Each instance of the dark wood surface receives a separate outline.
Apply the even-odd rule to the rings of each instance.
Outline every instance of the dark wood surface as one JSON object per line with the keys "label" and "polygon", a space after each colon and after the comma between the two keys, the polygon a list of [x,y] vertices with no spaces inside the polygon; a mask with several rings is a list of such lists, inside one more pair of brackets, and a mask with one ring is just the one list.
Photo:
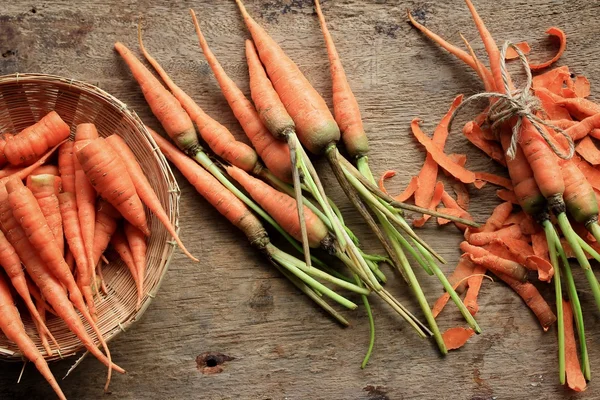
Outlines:
{"label": "dark wood surface", "polygon": [[[376,348],[366,370],[359,367],[368,342],[368,325],[363,309],[345,313],[353,325],[343,330],[302,295],[249,246],[242,235],[208,205],[183,179],[179,179],[183,192],[181,202],[181,234],[189,249],[202,259],[196,266],[178,252],[158,296],[139,323],[110,343],[113,357],[129,374],[113,377],[111,398],[136,399],[335,399],[436,399],[599,398],[600,390],[595,378],[584,395],[576,395],[562,388],[557,381],[556,331],[543,332],[520,298],[500,283],[483,282],[478,320],[484,332],[442,359],[432,342],[421,340],[388,307],[373,298],[377,330]],[[128,104],[152,127],[159,128],[129,72],[111,47],[118,39],[136,50],[137,18],[143,17],[146,45],[180,85],[210,114],[230,128],[239,138],[243,136],[199,50],[187,8],[195,7],[210,45],[227,71],[246,93],[249,87],[242,45],[247,35],[233,1],[139,1],[34,2],[4,1],[0,11],[0,74],[43,71],[95,83]],[[411,118],[422,117],[429,133],[457,93],[468,95],[483,90],[475,75],[408,25],[404,10],[413,9],[420,20],[457,44],[463,32],[480,55],[484,53],[465,6],[462,1],[425,2],[344,0],[324,2],[323,6],[353,89],[359,101],[372,146],[371,164],[377,175],[390,168],[401,172],[389,185],[396,192],[419,170],[425,156],[408,131]],[[476,5],[498,42],[528,40],[537,59],[547,59],[554,48],[543,32],[552,25],[563,27],[569,38],[567,52],[560,62],[589,77],[594,90],[600,70],[598,37],[600,33],[598,2],[585,1],[480,1]],[[311,0],[247,0],[248,9],[281,44],[330,104],[331,91],[326,53]],[[52,392],[30,364],[20,384],[16,383],[22,365],[0,363],[0,399],[52,398]],[[70,399],[101,398],[106,369],[89,357],[61,384]],[[341,192],[326,164],[318,162],[324,183],[368,251],[382,251]],[[419,233],[450,262],[442,268],[450,272],[458,260],[461,235],[453,226],[438,228],[431,222]],[[599,314],[578,270],[593,373],[600,370]],[[448,143],[448,151],[468,153],[468,166],[476,170],[496,168],[455,130]],[[482,190],[471,189],[471,214],[483,221],[497,202],[490,184]],[[387,266],[388,289],[416,311],[406,288]],[[197,357],[205,353],[221,353],[224,361],[217,374],[199,367]],[[436,280],[417,271],[431,302],[442,292]],[[443,329],[462,323],[457,310],[450,305],[439,318]],[[61,378],[74,360],[68,360],[51,365],[56,375]],[[551,287],[542,287],[542,292],[551,301]]]}

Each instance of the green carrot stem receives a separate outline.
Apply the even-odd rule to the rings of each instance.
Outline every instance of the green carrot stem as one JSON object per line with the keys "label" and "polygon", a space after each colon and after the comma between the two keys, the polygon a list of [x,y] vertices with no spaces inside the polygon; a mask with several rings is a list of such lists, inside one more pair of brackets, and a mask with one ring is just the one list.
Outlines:
{"label": "green carrot stem", "polygon": [[580,265],[584,271],[584,273],[589,283],[598,308],[600,309],[600,285],[593,271],[589,262],[577,240],[577,234],[573,230],[565,213],[563,212],[557,215],[557,221],[564,236],[571,247]]}
{"label": "green carrot stem", "polygon": [[555,271],[554,276],[555,295],[556,299],[558,340],[559,377],[560,384],[565,385],[565,378],[566,374],[565,369],[565,337],[564,326],[563,307],[562,296],[561,273],[557,257],[557,249],[560,245],[560,241],[556,242],[557,236],[554,228],[549,220],[542,221],[550,256],[551,263]]}
{"label": "green carrot stem", "polygon": [[[387,278],[383,272],[381,271],[376,263],[370,260],[365,259],[365,261],[377,278],[381,283],[385,283],[387,282]],[[361,253],[362,255],[362,250]]]}
{"label": "green carrot stem", "polygon": [[[367,295],[361,295],[366,310],[369,322],[369,332],[370,330],[369,339],[369,344],[361,366],[362,370],[365,368],[369,360],[373,350],[375,339],[375,328],[374,319],[370,304]],[[362,287],[363,285],[360,279],[357,275],[354,275],[355,280],[357,285]]]}
{"label": "green carrot stem", "polygon": [[600,254],[582,238],[579,236],[577,236],[578,241],[583,250],[590,255],[597,261],[600,262]]}
{"label": "green carrot stem", "polygon": [[544,221],[544,229],[547,235],[551,235],[554,242],[555,242],[557,251],[564,267],[563,271],[567,282],[567,290],[575,318],[580,347],[582,371],[587,380],[590,380],[591,376],[591,371],[590,367],[586,341],[582,309],[572,273],[570,264],[563,249],[556,231],[550,221]]}
{"label": "green carrot stem", "polygon": [[596,241],[600,242],[600,227],[598,224],[598,222],[595,222],[591,223],[586,226],[587,228],[592,234]]}

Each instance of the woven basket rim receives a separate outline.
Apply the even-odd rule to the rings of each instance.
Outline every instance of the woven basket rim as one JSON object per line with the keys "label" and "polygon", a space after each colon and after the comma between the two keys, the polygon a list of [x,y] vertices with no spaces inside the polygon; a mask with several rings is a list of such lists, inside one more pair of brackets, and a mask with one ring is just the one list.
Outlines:
{"label": "woven basket rim", "polygon": [[[123,118],[129,121],[148,145],[157,162],[168,188],[169,206],[166,210],[177,232],[179,232],[179,206],[181,191],[170,166],[150,133],[135,111],[129,108],[124,102],[97,86],[77,79],[63,77],[58,75],[38,73],[15,73],[0,76],[0,87],[4,85],[25,83],[56,84],[65,85],[61,90],[68,91],[72,88],[80,93],[86,93],[98,97],[110,105],[115,107],[116,111],[121,114]],[[157,282],[151,290],[146,293],[139,310],[127,318],[126,322],[121,323],[103,335],[107,343],[122,333],[126,331],[141,318],[146,311],[162,285],[177,245],[172,240],[172,236],[167,235],[171,240],[165,243],[159,268],[162,266],[162,270]],[[72,369],[89,353],[82,344],[77,350],[58,356],[49,357],[45,355],[46,361],[53,361],[74,356],[85,350],[83,356],[78,359]],[[0,360],[18,362],[23,361],[19,353],[14,353],[10,350],[0,347]]]}

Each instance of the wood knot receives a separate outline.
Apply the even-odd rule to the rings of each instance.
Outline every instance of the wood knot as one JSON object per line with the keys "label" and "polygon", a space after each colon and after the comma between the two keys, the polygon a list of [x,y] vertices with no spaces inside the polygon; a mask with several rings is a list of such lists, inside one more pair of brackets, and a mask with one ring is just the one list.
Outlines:
{"label": "wood knot", "polygon": [[215,352],[206,352],[197,356],[196,359],[197,369],[204,374],[210,375],[219,373],[223,371],[223,366],[227,361],[231,361],[236,358],[221,353]]}

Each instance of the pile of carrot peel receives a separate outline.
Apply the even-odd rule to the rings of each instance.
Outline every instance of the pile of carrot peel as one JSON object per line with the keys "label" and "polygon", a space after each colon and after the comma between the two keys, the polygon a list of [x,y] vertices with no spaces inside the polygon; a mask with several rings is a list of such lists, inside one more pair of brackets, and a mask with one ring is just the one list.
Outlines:
{"label": "pile of carrot peel", "polygon": [[[52,111],[33,125],[16,134],[4,133],[0,138],[0,226],[0,264],[4,272],[0,272],[0,329],[21,351],[25,358],[32,361],[50,384],[59,398],[65,397],[45,361],[45,356],[61,355],[60,345],[46,325],[47,319],[60,318],[86,349],[110,368],[104,390],[108,390],[112,369],[124,373],[123,369],[112,363],[110,353],[97,323],[96,303],[110,295],[101,276],[103,254],[110,243],[130,271],[137,293],[136,308],[140,307],[144,294],[144,281],[146,274],[147,237],[151,235],[146,216],[145,206],[149,208],[183,247],[166,213],[127,143],[117,135],[101,138],[93,123],[76,125],[74,138],[70,138],[71,128],[56,111]],[[17,297],[21,299],[35,324],[44,354],[36,346],[25,330],[21,317],[14,303]],[[97,339],[89,335],[83,321],[91,327]],[[105,352],[98,350],[96,340]]]}
{"label": "pile of carrot peel", "polygon": [[[465,39],[466,51],[448,42],[415,20],[409,12],[409,21],[433,41],[471,67],[481,79],[489,100],[488,108],[465,124],[462,131],[467,140],[500,166],[507,168],[508,177],[482,172],[472,172],[465,167],[466,155],[444,154],[444,144],[448,134],[446,119],[453,120],[457,106],[464,98],[458,95],[430,139],[420,129],[418,119],[413,120],[411,127],[415,138],[427,150],[427,158],[421,171],[397,197],[403,201],[413,197],[416,205],[437,209],[443,206],[468,219],[469,193],[465,185],[472,184],[478,190],[487,182],[499,187],[496,195],[503,202],[496,206],[483,227],[475,228],[456,225],[464,234],[464,240],[460,245],[462,256],[450,279],[457,292],[465,293],[463,302],[474,316],[478,311],[477,299],[485,273],[491,273],[510,287],[519,295],[537,318],[544,332],[555,326],[558,340],[559,381],[575,391],[584,391],[591,375],[582,315],[582,310],[569,260],[574,257],[583,270],[599,310],[600,308],[600,287],[588,259],[600,260],[600,231],[597,226],[600,188],[600,151],[595,143],[600,127],[600,105],[590,100],[590,83],[586,77],[573,74],[567,66],[549,68],[561,58],[566,48],[566,34],[558,28],[552,27],[545,32],[559,41],[559,50],[550,60],[540,63],[531,62],[530,46],[525,42],[517,44],[505,43],[501,52],[470,0],[465,0],[484,44],[489,60],[489,69],[479,60]],[[533,74],[530,92],[537,102],[530,116],[514,117],[498,123],[490,118],[489,109],[509,91],[518,95],[512,77],[503,68],[511,59]],[[471,336],[461,326],[445,332],[444,337],[450,348],[460,348]],[[437,179],[440,166],[450,180],[457,199],[444,190],[442,182]],[[556,303],[550,305],[538,290],[553,282]],[[448,299],[448,294],[443,294],[432,308],[437,318]],[[388,171],[380,179],[382,190],[385,180],[393,175],[394,171]],[[416,227],[424,223],[420,219],[413,221]],[[533,117],[542,124],[534,127]],[[448,222],[438,218],[440,226]],[[519,130],[514,126],[520,117]]]}

